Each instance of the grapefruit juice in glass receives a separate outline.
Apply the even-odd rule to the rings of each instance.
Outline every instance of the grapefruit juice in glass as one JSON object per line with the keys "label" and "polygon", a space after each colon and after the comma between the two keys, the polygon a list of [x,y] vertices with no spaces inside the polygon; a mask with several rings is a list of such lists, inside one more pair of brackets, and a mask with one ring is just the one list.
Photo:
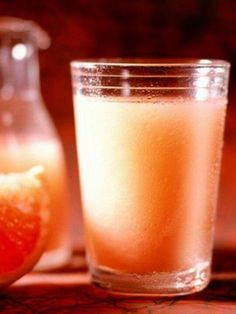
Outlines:
{"label": "grapefruit juice in glass", "polygon": [[220,166],[227,95],[229,65],[226,61],[214,60],[165,60],[157,62],[121,62],[72,62],[72,74],[74,97],[74,107],[77,137],[82,197],[88,260],[93,282],[113,293],[139,295],[176,295],[192,293],[203,289],[209,283],[213,241],[213,234]]}

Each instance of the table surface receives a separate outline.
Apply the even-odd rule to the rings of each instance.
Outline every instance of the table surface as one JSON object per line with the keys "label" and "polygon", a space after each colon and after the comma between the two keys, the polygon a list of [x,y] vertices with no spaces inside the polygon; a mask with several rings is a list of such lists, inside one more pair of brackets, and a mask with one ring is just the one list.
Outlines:
{"label": "table surface", "polygon": [[107,293],[91,285],[89,276],[86,269],[83,251],[78,251],[74,253],[70,264],[66,268],[56,272],[46,273],[34,273],[26,275],[16,283],[0,294],[0,313],[8,314],[17,313],[32,314],[53,313],[113,314],[136,313],[144,314],[159,313],[165,313],[169,314],[174,313],[192,313],[196,314],[209,313],[215,314],[232,313],[236,313],[236,274],[235,263],[236,253],[231,251],[225,252],[215,251],[213,262],[213,273],[211,283],[204,291],[192,295],[172,298],[156,298],[116,297],[108,295]]}
{"label": "table surface", "polygon": [[[213,271],[211,283],[204,291],[192,295],[172,298],[151,298],[113,297],[101,290],[91,285],[84,258],[84,250],[76,249],[70,262],[66,268],[49,273],[32,273],[25,276],[13,285],[0,293],[0,313],[8,314],[19,313],[30,314],[57,313],[110,314],[137,313],[144,314],[159,313],[176,314],[191,313],[195,314],[202,313],[222,314],[227,313],[236,313],[236,193],[236,110],[232,106],[228,113],[221,181],[219,197],[218,216],[216,227],[216,237],[213,261]],[[78,203],[78,191],[74,189],[77,184],[76,171],[76,162],[73,123],[67,123],[62,129],[61,136],[66,147],[69,169],[69,176],[71,180],[72,204]]]}

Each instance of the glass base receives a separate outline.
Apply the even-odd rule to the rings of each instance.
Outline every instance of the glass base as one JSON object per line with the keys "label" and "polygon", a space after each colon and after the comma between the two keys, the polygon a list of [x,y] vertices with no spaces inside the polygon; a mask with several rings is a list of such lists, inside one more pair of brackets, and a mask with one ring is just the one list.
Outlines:
{"label": "glass base", "polygon": [[100,267],[101,268],[92,267],[91,271],[92,275],[92,280],[96,285],[112,294],[139,296],[174,296],[191,294],[203,290],[209,282],[210,278],[210,267],[209,262],[204,262],[196,265],[196,267],[180,272],[157,272],[142,274],[118,272],[108,268]]}
{"label": "glass base", "polygon": [[60,268],[65,265],[67,264],[70,259],[71,255],[71,251],[69,247],[65,247],[67,248],[62,248],[54,250],[49,251],[45,251],[45,252],[42,256],[39,261],[34,268],[33,271],[48,271]]}

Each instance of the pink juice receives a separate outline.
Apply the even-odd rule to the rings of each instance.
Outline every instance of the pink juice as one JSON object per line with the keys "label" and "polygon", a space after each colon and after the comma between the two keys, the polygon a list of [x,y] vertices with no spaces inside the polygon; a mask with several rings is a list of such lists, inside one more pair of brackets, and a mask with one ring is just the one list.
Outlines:
{"label": "pink juice", "polygon": [[78,96],[75,100],[75,116],[76,120],[82,196],[88,255],[91,263],[102,269],[111,269],[124,272],[138,273],[165,272],[176,272],[200,265],[209,266],[211,257],[210,247],[213,242],[213,223],[215,215],[224,123],[226,106],[226,99],[200,101],[184,98],[159,99],[155,102],[144,98],[140,100],[133,98],[107,98],[107,99]]}

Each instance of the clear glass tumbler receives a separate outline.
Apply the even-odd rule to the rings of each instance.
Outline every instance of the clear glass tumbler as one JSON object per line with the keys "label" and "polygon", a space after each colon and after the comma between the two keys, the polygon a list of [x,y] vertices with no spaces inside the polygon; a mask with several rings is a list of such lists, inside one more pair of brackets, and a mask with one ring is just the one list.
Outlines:
{"label": "clear glass tumbler", "polygon": [[209,283],[213,243],[213,236],[226,107],[229,71],[229,63],[221,60],[159,60],[153,61],[131,60],[86,62],[75,61],[71,63],[74,99],[74,108],[78,149],[83,210],[86,238],[88,262],[93,282],[112,293],[138,295],[178,295],[187,294],[202,290]]}

